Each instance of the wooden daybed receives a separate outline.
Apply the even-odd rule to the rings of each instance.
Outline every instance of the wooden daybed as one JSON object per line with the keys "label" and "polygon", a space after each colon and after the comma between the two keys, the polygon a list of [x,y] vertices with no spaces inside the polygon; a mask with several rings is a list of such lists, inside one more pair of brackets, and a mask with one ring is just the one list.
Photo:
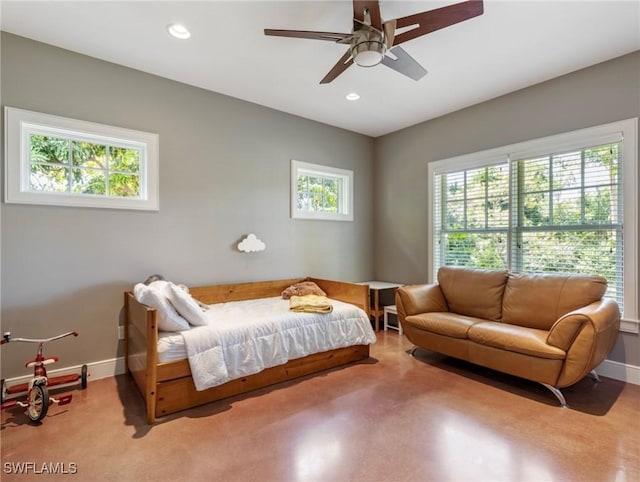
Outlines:
{"label": "wooden daybed", "polygon": [[[164,363],[158,362],[158,328],[156,320],[156,310],[137,301],[131,292],[125,292],[124,301],[125,347],[125,361],[126,373],[130,373],[145,399],[148,424],[153,424],[156,418],[207,403],[240,394],[288,380],[368,358],[370,345],[359,345],[318,353],[292,360],[286,364],[266,369],[259,373],[234,380],[203,391],[196,391],[192,378],[188,359]],[[301,278],[270,281],[217,285],[189,288],[193,297],[206,304],[255,299],[279,296],[284,289],[295,283],[306,280],[313,281],[332,299],[354,304],[369,314],[369,290],[367,285],[311,278]]]}

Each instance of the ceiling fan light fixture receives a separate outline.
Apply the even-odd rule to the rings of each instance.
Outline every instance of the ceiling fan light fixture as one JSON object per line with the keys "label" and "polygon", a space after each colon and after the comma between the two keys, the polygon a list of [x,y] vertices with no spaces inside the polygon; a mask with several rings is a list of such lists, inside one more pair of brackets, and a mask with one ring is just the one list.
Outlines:
{"label": "ceiling fan light fixture", "polygon": [[172,37],[183,40],[190,38],[191,34],[189,30],[183,25],[178,23],[168,24],[166,28],[168,32]]}
{"label": "ceiling fan light fixture", "polygon": [[372,41],[365,41],[352,46],[351,53],[355,63],[360,66],[365,67],[371,67],[377,65],[383,60],[385,52],[385,47],[382,42]]}

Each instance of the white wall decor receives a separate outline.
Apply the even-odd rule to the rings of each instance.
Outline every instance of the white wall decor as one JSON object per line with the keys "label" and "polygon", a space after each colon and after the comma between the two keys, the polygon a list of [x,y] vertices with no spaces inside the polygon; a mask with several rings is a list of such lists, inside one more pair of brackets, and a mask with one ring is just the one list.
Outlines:
{"label": "white wall decor", "polygon": [[238,243],[238,250],[249,253],[250,252],[256,252],[263,251],[267,248],[264,242],[257,238],[255,234],[249,234],[248,236]]}

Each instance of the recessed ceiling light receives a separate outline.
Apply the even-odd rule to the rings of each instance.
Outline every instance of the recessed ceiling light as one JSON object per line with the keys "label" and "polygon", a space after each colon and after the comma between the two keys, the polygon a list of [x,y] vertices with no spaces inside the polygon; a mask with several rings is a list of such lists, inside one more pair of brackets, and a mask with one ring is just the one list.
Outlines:
{"label": "recessed ceiling light", "polygon": [[359,99],[360,97],[360,95],[355,92],[352,92],[346,95],[346,99],[350,101],[355,101]]}
{"label": "recessed ceiling light", "polygon": [[167,25],[167,30],[171,36],[180,39],[187,39],[192,35],[187,28],[181,24],[175,23]]}

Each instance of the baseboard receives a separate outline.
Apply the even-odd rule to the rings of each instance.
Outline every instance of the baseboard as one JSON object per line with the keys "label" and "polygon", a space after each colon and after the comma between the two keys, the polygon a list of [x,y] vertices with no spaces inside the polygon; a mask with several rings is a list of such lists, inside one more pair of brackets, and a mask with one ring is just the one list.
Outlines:
{"label": "baseboard", "polygon": [[[631,365],[609,360],[605,360],[596,369],[597,373],[602,376],[626,382],[631,384],[640,385],[640,366]],[[125,373],[124,356],[112,359],[87,364],[89,376],[88,380],[89,382]],[[70,367],[47,371],[49,376],[57,376],[76,373],[80,373],[81,366]],[[21,383],[27,382],[32,377],[28,375],[5,380],[10,384]]]}
{"label": "baseboard", "polygon": [[596,372],[600,375],[629,383],[631,384],[640,385],[640,366],[631,365],[609,360],[606,360],[596,368]]}
{"label": "baseboard", "polygon": [[[124,357],[120,357],[112,359],[87,364],[88,372],[88,382],[110,377],[125,373]],[[48,376],[52,377],[71,374],[79,374],[81,370],[81,365],[46,371]],[[5,380],[8,385],[28,382],[33,377],[30,375],[26,375]]]}

